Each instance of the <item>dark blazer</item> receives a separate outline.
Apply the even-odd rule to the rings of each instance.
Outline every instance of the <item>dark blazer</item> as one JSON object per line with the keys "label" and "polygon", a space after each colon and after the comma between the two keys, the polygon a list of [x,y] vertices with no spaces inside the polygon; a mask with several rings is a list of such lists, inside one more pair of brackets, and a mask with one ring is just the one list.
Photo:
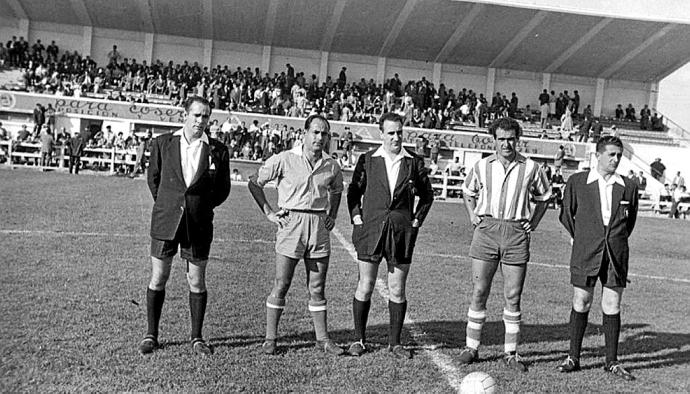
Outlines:
{"label": "dark blazer", "polygon": [[73,137],[68,141],[67,145],[67,151],[68,155],[73,156],[82,156],[84,148],[84,140],[78,135]]}
{"label": "dark blazer", "polygon": [[[384,158],[372,156],[377,150],[373,150],[359,156],[347,194],[348,209],[352,218],[356,215],[361,215],[364,224],[354,226],[352,240],[359,255],[373,255],[377,247],[382,241],[387,229],[392,232],[395,245],[396,259],[409,260],[412,256],[418,230],[411,227],[412,219],[417,219],[421,226],[431,207],[433,200],[433,190],[422,158],[412,153],[410,158],[406,157],[402,159],[394,193],[391,200]],[[415,195],[420,197],[415,211],[414,207]]]}
{"label": "dark blazer", "polygon": [[229,155],[226,147],[215,139],[209,137],[209,145],[202,144],[199,167],[194,179],[188,188],[185,183],[182,170],[180,151],[180,137],[169,133],[157,137],[152,141],[148,173],[148,183],[154,202],[151,220],[151,238],[163,240],[173,240],[181,223],[185,226],[190,239],[211,242],[213,234],[212,222],[214,208],[224,202],[230,192],[229,163]]}
{"label": "dark blazer", "polygon": [[572,174],[566,184],[560,216],[560,220],[573,239],[571,258],[571,271],[572,275],[589,276],[597,276],[602,260],[603,254],[608,252],[613,267],[623,280],[627,279],[629,250],[628,243],[628,238],[632,232],[636,221],[638,206],[638,198],[637,185],[625,177],[621,177],[625,183],[624,187],[615,182],[612,192],[611,217],[605,228],[602,221],[598,182],[587,183],[589,171]]}

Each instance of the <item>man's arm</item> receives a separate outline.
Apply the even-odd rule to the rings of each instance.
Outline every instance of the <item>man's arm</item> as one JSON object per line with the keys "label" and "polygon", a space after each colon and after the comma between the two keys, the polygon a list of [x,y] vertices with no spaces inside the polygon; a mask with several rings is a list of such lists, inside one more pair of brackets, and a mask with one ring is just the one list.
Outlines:
{"label": "man's arm", "polygon": [[417,179],[416,189],[419,200],[414,215],[414,219],[412,223],[412,227],[421,227],[431,207],[434,200],[433,188],[429,179],[427,169],[425,168],[423,159],[419,158],[415,158],[417,175],[416,179]]}
{"label": "man's arm", "polygon": [[213,203],[214,207],[221,205],[228,197],[231,187],[229,164],[229,154],[226,146],[220,145],[221,157],[219,168],[217,168],[216,173],[214,189],[214,201]]}
{"label": "man's arm", "polygon": [[632,202],[630,200],[630,205],[628,213],[627,223],[626,224],[628,232],[629,237],[631,235],[636,223],[639,201],[639,196],[638,189],[637,185],[633,184]]}
{"label": "man's arm", "polygon": [[353,173],[352,179],[348,187],[347,197],[348,211],[350,215],[352,224],[362,224],[362,220],[361,199],[366,189],[367,181],[367,176],[365,168],[365,154],[361,154],[359,157]]}
{"label": "man's arm", "polygon": [[466,177],[462,187],[463,197],[464,203],[468,217],[472,225],[476,226],[483,220],[475,214],[477,195],[479,190],[478,187],[478,180],[476,171],[478,168],[475,164],[470,170]]}
{"label": "man's arm", "polygon": [[573,178],[571,177],[566,184],[565,191],[564,189],[561,211],[558,218],[573,239],[574,233],[575,230],[574,225],[577,208],[577,200],[575,197],[575,191],[573,185]]}
{"label": "man's arm", "polygon": [[286,214],[288,213],[280,209],[277,213],[266,198],[264,190],[264,185],[271,180],[276,179],[280,173],[280,160],[279,155],[274,155],[265,162],[255,175],[251,176],[248,182],[248,188],[252,196],[261,210],[266,216],[269,221],[276,224],[281,227],[287,223]]}
{"label": "man's arm", "polygon": [[152,144],[152,145],[149,163],[149,167],[147,173],[147,179],[148,185],[154,201],[156,201],[157,197],[158,190],[160,182],[160,174],[161,158],[160,153],[159,140],[155,139]]}

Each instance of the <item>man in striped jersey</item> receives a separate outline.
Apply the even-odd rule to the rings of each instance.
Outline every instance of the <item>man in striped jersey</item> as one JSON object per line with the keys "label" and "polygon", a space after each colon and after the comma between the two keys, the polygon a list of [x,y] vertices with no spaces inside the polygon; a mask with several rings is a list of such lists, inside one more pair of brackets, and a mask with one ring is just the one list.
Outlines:
{"label": "man in striped jersey", "polygon": [[517,345],[520,329],[521,316],[520,303],[529,255],[530,232],[536,229],[547,208],[547,202],[551,196],[549,180],[539,165],[517,152],[516,147],[522,131],[520,125],[512,118],[500,118],[493,122],[488,129],[495,141],[495,153],[478,161],[471,169],[463,186],[464,201],[471,224],[475,227],[469,254],[472,260],[473,290],[466,331],[466,346],[460,356],[460,362],[465,365],[477,361],[482,327],[486,318],[486,304],[490,291],[493,278],[500,264],[504,280],[504,290],[505,304],[503,314],[505,329],[505,366],[526,373],[527,368],[517,353]]}

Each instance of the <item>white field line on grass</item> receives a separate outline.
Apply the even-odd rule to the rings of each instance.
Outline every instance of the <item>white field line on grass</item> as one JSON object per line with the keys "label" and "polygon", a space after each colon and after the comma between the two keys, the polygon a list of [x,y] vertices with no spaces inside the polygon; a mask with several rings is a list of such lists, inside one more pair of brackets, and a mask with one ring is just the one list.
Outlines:
{"label": "white field line on grass", "polygon": [[[422,348],[424,352],[432,361],[441,372],[449,384],[456,392],[460,392],[461,378],[465,374],[461,374],[459,370],[454,366],[450,357],[433,349],[423,346]],[[424,346],[423,339],[425,334],[418,329],[415,322],[408,312],[405,317],[406,324],[410,330],[411,334],[415,341]],[[354,247],[342,234],[337,228],[333,228],[332,233],[344,247],[355,262],[358,261]],[[376,289],[383,299],[388,300],[388,292],[386,283],[381,279],[377,277],[376,284]]]}
{"label": "white field line on grass", "polygon": [[[54,236],[74,236],[78,237],[87,236],[102,237],[125,238],[139,238],[143,237],[148,238],[149,234],[123,233],[87,232],[58,231],[50,230],[24,230],[0,229],[0,234],[7,234],[30,235],[39,236],[43,235]],[[690,284],[690,279],[630,273],[627,276],[646,279],[657,280]],[[274,244],[276,240],[252,239],[230,238],[214,238],[214,242],[228,242],[247,243]],[[424,256],[451,259],[456,259],[469,260],[468,256],[461,255],[434,253],[417,253],[418,256]],[[569,265],[559,264],[552,264],[530,261],[529,265],[549,268],[564,269],[569,269]],[[335,245],[334,248],[348,250],[347,246],[341,246]]]}

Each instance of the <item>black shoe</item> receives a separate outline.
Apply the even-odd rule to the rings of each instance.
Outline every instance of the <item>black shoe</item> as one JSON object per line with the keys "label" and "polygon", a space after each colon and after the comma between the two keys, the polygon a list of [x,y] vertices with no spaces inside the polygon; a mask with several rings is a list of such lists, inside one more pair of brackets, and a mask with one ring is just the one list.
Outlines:
{"label": "black shoe", "polygon": [[147,335],[142,341],[139,346],[139,352],[142,354],[149,354],[159,347],[159,342],[158,344],[157,338],[153,337],[154,336]]}
{"label": "black shoe", "polygon": [[462,351],[460,355],[458,360],[460,364],[466,365],[471,364],[477,361],[478,359],[478,350],[469,347],[465,347]]}
{"label": "black shoe", "polygon": [[629,381],[635,380],[635,376],[621,366],[617,361],[613,361],[608,363],[604,368],[607,372],[613,375],[623,379]]}
{"label": "black shoe", "polygon": [[214,352],[211,346],[207,344],[204,340],[200,338],[195,338],[197,339],[192,340],[192,347],[195,353],[197,354],[207,356],[205,355],[210,355]]}
{"label": "black shoe", "polygon": [[390,354],[396,358],[401,359],[411,359],[412,357],[412,353],[411,351],[406,349],[401,345],[397,344],[399,345],[389,345],[388,350]]}
{"label": "black shoe", "polygon": [[348,352],[351,356],[359,357],[360,356],[367,352],[367,349],[362,341],[358,341],[350,345]]}
{"label": "black shoe", "polygon": [[506,354],[503,360],[504,365],[508,368],[520,372],[527,372],[527,368],[521,357],[516,353],[512,354]]}
{"label": "black shoe", "polygon": [[276,352],[277,347],[276,342],[275,340],[270,340],[266,339],[263,343],[261,347],[264,354],[270,355],[274,355]]}
{"label": "black shoe", "polygon": [[346,352],[341,347],[337,346],[334,342],[329,339],[322,341],[316,341],[316,348],[320,350],[325,353],[337,356],[343,355]]}
{"label": "black shoe", "polygon": [[579,371],[581,370],[580,364],[578,359],[573,359],[572,357],[568,356],[557,368],[559,372],[567,373]]}

